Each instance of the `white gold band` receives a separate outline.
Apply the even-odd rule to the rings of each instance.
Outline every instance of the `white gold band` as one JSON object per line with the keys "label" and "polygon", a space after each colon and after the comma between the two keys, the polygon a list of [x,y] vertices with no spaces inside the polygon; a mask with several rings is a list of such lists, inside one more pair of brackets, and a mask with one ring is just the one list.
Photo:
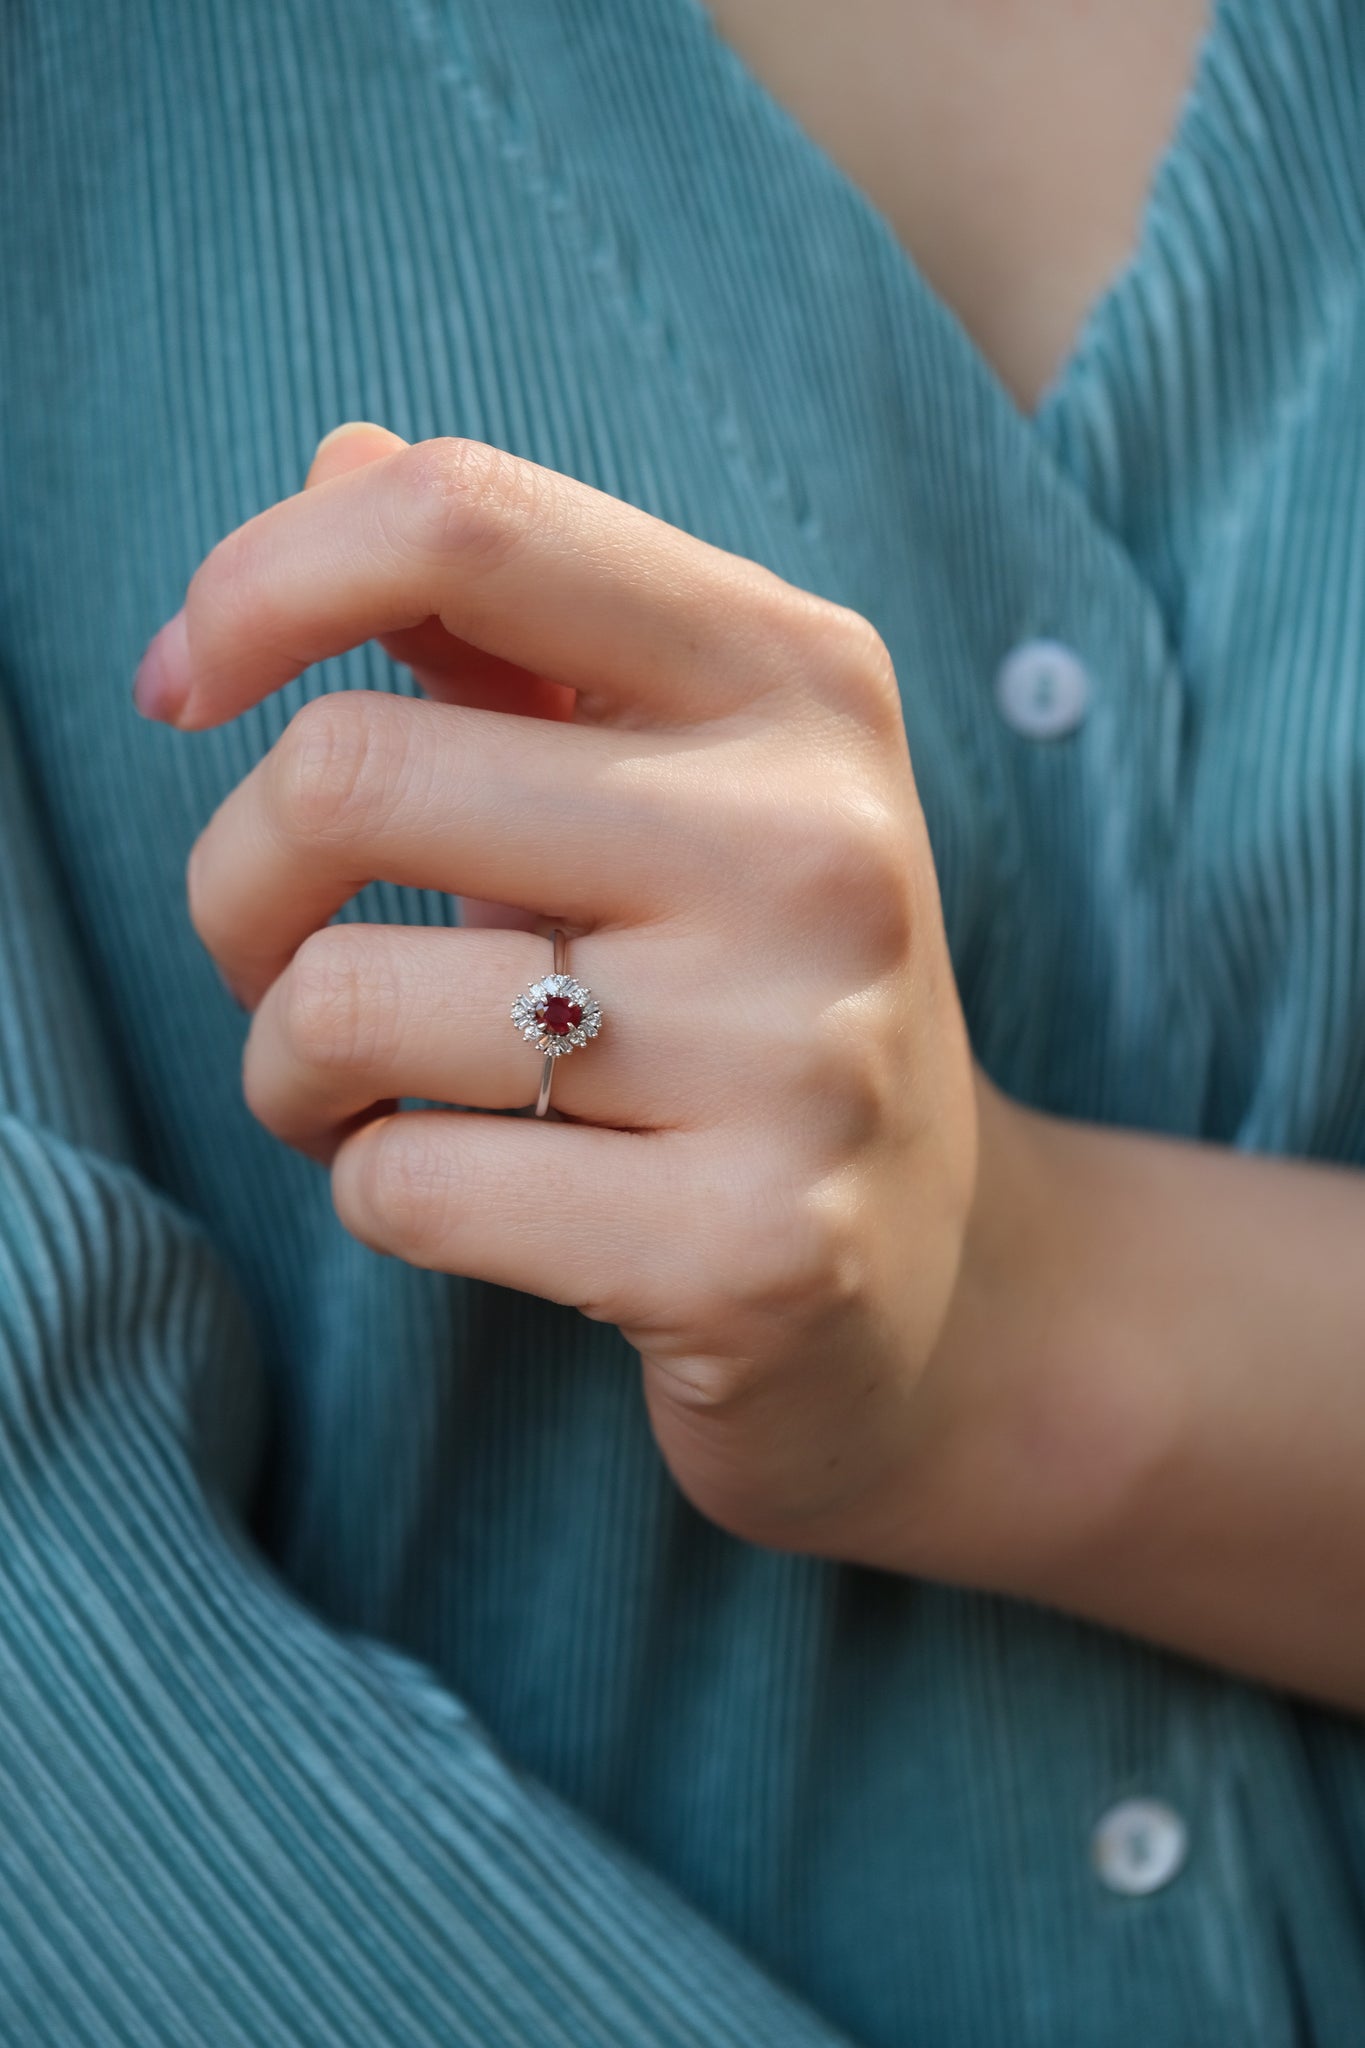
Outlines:
{"label": "white gold band", "polygon": [[508,1014],[523,1037],[535,1043],[544,1056],[535,1116],[543,1117],[548,1109],[555,1062],[597,1035],[602,1023],[602,1011],[592,992],[567,973],[567,936],[561,929],[553,928],[553,971],[518,996]]}

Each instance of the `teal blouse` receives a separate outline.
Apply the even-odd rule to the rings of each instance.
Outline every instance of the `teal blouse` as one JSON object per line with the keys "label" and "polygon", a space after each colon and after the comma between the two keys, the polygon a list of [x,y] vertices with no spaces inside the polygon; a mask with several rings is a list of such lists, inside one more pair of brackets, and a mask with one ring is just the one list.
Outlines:
{"label": "teal blouse", "polygon": [[[243,1020],[187,922],[182,867],[203,822],[312,694],[415,684],[371,647],[323,665],[222,729],[187,737],[142,723],[128,703],[135,660],[217,538],[301,483],[316,438],[343,417],[488,440],[586,480],[868,615],[893,651],[974,1047],[1001,1087],[1049,1111],[1365,1166],[1365,23],[1358,0],[1223,0],[1129,265],[1102,295],[1035,417],[1025,419],[870,203],[725,46],[698,0],[129,0],[117,7],[9,0],[0,42],[0,2040],[64,2048],[111,2044],[616,2044],[668,2048],[1358,2048],[1365,2035],[1365,1728],[1041,1607],[751,1547],[711,1528],[678,1496],[648,1432],[635,1355],[617,1334],[543,1300],[380,1258],[339,1227],[323,1169],[275,1144],[241,1101]],[[347,917],[450,923],[453,898],[375,883]]]}

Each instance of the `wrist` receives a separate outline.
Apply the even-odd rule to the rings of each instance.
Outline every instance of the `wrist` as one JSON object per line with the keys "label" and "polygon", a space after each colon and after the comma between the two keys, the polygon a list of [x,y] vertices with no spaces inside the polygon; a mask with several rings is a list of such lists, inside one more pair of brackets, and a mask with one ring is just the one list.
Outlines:
{"label": "wrist", "polygon": [[875,1567],[937,1577],[956,1578],[956,1532],[970,1520],[970,1505],[990,1457],[989,1431],[1007,1331],[1017,1331],[1029,1313],[1023,1298],[1043,1261],[1039,1166],[1035,1162],[1038,1118],[1003,1094],[972,1061],[975,1166],[948,1303],[927,1358],[907,1336],[903,1378],[910,1391],[905,1404],[905,1424],[887,1469],[838,1531],[836,1555]]}
{"label": "wrist", "polygon": [[942,1330],[915,1392],[912,1438],[897,1473],[896,1498],[884,1504],[872,1562],[894,1571],[1041,1597],[1068,1551],[1085,1543],[1103,1523],[1121,1486],[1128,1447],[1143,1442],[1144,1419],[1129,1412],[1142,1387],[1122,1370],[1121,1353],[1091,1297],[1088,1198],[1065,1123],[1009,1099],[974,1063],[979,1159],[957,1280]]}
{"label": "wrist", "polygon": [[1052,1261],[1049,1204],[1056,1196],[1043,1154],[1042,1118],[1005,1095],[973,1061],[977,1122],[977,1169],[956,1282],[939,1338],[923,1372],[916,1395],[914,1440],[901,1478],[900,1511],[895,1523],[896,1568],[949,1579],[977,1576],[982,1568],[980,1519],[983,1509],[993,1523],[1005,1482],[997,1447],[1004,1403],[1014,1401],[1021,1354],[1033,1348],[1049,1295]]}

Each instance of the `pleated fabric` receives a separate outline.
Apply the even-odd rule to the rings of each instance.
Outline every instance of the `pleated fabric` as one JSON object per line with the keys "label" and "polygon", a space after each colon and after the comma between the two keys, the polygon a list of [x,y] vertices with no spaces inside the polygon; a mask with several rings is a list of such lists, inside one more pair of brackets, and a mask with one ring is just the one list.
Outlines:
{"label": "pleated fabric", "polygon": [[[238,1072],[245,1025],[187,923],[183,861],[210,813],[314,694],[416,686],[372,647],[320,665],[223,729],[190,737],[144,725],[127,702],[135,660],[218,538],[300,484],[318,436],[345,417],[486,440],[590,482],[870,616],[893,652],[974,1048],[1001,1087],[1051,1111],[1365,1166],[1365,17],[1353,0],[1222,0],[1130,264],[1103,294],[1034,418],[1025,419],[871,205],[718,38],[699,0],[9,1],[0,28],[0,2042],[47,2048],[379,2043],[899,2048],[1357,2048],[1365,2023],[1365,1737],[1358,1725],[1031,1605],[755,1549],[710,1528],[678,1495],[649,1436],[634,1355],[616,1333],[541,1300],[380,1259],[340,1229],[322,1170],[275,1144],[245,1111]],[[1170,1802],[1189,1830],[1176,1881],[1142,1898],[1106,1890],[1089,1855],[1096,1818],[1133,1793]],[[1046,742],[1003,717],[994,679],[1011,649],[1062,641],[1090,678],[1084,720]],[[375,883],[345,916],[450,926],[454,898]]]}

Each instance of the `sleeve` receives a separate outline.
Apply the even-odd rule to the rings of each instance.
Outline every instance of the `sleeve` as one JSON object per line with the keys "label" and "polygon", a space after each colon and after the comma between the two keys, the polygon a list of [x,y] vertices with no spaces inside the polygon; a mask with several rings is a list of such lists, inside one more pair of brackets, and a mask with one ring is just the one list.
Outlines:
{"label": "sleeve", "polygon": [[837,2048],[838,2037],[645,1868],[503,1757],[467,1709],[426,1668],[371,1641],[335,1634],[294,1599],[244,1537],[231,1505],[249,1483],[264,1407],[245,1305],[196,1221],[137,1174],[112,1051],[101,1039],[93,993],[0,698],[0,1893],[0,2039],[51,2048],[199,2042],[255,2048],[388,2043],[557,2048],[557,2044],[624,2044],[642,2048]]}

